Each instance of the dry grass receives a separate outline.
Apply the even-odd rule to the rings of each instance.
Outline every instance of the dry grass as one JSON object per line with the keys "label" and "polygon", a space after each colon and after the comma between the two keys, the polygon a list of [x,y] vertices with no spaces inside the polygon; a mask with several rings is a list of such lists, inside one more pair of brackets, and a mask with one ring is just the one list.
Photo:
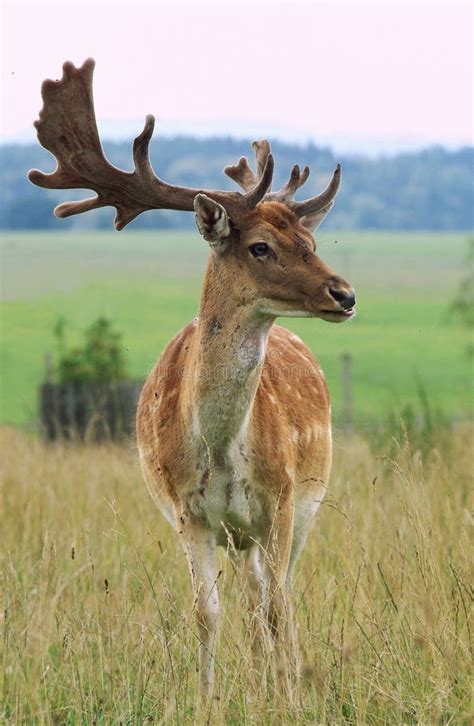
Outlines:
{"label": "dry grass", "polygon": [[[469,615],[473,592],[469,580],[473,519],[469,512],[472,430],[464,426],[449,435],[423,457],[403,443],[392,461],[372,454],[366,441],[356,438],[337,445],[331,488],[300,564],[296,585],[300,636],[307,665],[296,708],[288,709],[250,668],[249,616],[245,604],[241,572],[223,557],[223,609],[217,675],[218,698],[208,722],[219,724],[327,723],[332,724],[471,724],[470,679],[472,636]],[[133,448],[50,446],[6,428],[1,432],[3,456],[4,567],[3,722],[33,724],[150,723],[179,725],[195,723],[196,642],[187,569],[176,538],[151,503],[141,478]]]}

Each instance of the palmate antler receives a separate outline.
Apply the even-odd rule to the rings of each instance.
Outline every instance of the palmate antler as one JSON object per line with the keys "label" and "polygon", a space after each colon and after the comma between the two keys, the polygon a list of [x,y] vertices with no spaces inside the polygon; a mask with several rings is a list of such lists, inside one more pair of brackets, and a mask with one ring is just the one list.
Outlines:
{"label": "palmate antler", "polygon": [[[302,172],[297,164],[293,166],[288,182],[277,192],[266,192],[263,201],[278,201],[285,204],[300,218],[309,215],[313,215],[326,209],[333,201],[339,188],[341,179],[341,167],[338,163],[327,188],[320,194],[315,197],[302,202],[293,201],[296,192],[306,181],[310,173],[309,167],[305,166]],[[265,140],[253,142],[252,146],[254,150],[256,162],[256,174],[252,171],[246,157],[241,157],[236,165],[226,167],[223,171],[247,192],[255,185],[270,155],[270,144]]]}
{"label": "palmate antler", "polygon": [[144,211],[155,209],[192,211],[195,196],[201,192],[223,205],[235,223],[261,201],[279,201],[285,204],[300,218],[313,215],[328,208],[332,203],[340,184],[340,164],[336,169],[329,185],[320,195],[303,202],[294,201],[294,193],[308,178],[309,168],[305,167],[303,171],[295,164],[287,183],[277,192],[270,192],[273,174],[274,162],[268,141],[264,140],[253,143],[256,159],[256,172],[252,171],[246,158],[242,157],[235,166],[226,167],[225,173],[243,188],[244,193],[194,189],[167,184],[155,175],[149,159],[149,145],[154,129],[154,117],[148,114],[143,132],[133,142],[134,172],[125,172],[113,166],[105,157],[99,137],[94,111],[92,85],[95,62],[88,58],[79,69],[69,62],[64,63],[62,79],[58,81],[46,80],[42,86],[43,108],[35,125],[40,143],[56,157],[57,169],[49,175],[33,168],[28,175],[29,180],[39,186],[51,189],[93,189],[97,196],[83,200],[60,204],[54,211],[57,217],[66,217],[108,205],[116,207],[115,227],[119,231]]}
{"label": "palmate antler", "polygon": [[92,82],[95,62],[88,58],[78,70],[72,63],[66,62],[63,67],[63,78],[59,81],[46,80],[42,86],[43,108],[35,125],[40,143],[56,157],[57,169],[49,175],[33,168],[27,176],[33,184],[50,189],[87,188],[95,191],[98,196],[84,200],[60,204],[54,211],[57,217],[66,217],[108,205],[116,207],[115,228],[120,230],[144,211],[152,209],[166,209],[192,211],[195,197],[201,191],[224,206],[234,221],[257,205],[271,186],[274,164],[272,154],[267,154],[265,163],[254,183],[245,193],[201,190],[171,185],[161,180],[155,175],[149,160],[149,144],[154,130],[154,116],[147,116],[144,130],[133,142],[134,171],[130,173],[114,167],[105,157],[98,133],[93,103]]}

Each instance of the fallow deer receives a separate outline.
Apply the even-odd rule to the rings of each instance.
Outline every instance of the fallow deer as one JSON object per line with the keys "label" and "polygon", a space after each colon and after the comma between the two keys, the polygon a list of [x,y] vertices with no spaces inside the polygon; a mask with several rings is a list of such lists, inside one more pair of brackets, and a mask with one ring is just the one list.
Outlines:
{"label": "fallow deer", "polygon": [[293,569],[305,543],[310,525],[327,488],[331,465],[331,430],[330,399],[322,370],[302,340],[274,322],[279,316],[316,318],[339,323],[354,316],[355,291],[317,256],[313,232],[330,210],[340,184],[341,170],[338,165],[326,190],[308,201],[295,201],[294,194],[308,178],[309,170],[294,166],[288,182],[278,192],[270,192],[274,162],[267,141],[254,142],[256,173],[244,158],[224,171],[243,188],[242,192],[206,191],[169,185],[154,175],[147,152],[155,121],[151,115],[133,145],[134,171],[129,173],[113,167],[104,156],[97,129],[92,98],[93,59],[88,59],[80,69],[65,62],[61,81],[44,81],[42,91],[44,106],[35,125],[40,143],[57,158],[57,169],[50,175],[31,169],[28,179],[45,188],[90,188],[98,194],[93,198],[59,205],[54,213],[61,218],[107,205],[116,207],[115,229],[120,230],[142,212],[152,209],[194,210],[198,229],[210,247],[198,316],[169,343],[145,383],[138,406],[136,424],[141,465],[146,484],[163,515],[177,531],[186,554],[191,574],[200,647],[200,672],[203,693],[212,693],[219,604],[217,583],[219,572],[217,546],[247,551],[248,566],[261,587],[261,601],[273,642],[277,668],[287,684],[296,648],[292,629],[291,584]]}

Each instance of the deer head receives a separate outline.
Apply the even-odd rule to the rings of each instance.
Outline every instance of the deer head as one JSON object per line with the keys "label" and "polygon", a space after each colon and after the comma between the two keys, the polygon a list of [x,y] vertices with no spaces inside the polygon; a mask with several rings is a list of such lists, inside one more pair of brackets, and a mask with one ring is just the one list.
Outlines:
{"label": "deer head", "polygon": [[96,124],[92,91],[94,61],[89,59],[77,70],[71,62],[64,63],[62,80],[56,81],[46,80],[42,87],[44,106],[35,125],[40,143],[57,158],[57,168],[51,175],[32,169],[28,175],[30,182],[46,188],[88,188],[97,192],[95,197],[80,201],[63,203],[54,210],[57,217],[66,217],[108,205],[116,207],[115,229],[120,230],[144,211],[155,209],[194,210],[199,231],[211,246],[216,271],[222,284],[229,290],[239,291],[240,303],[270,316],[319,317],[332,322],[339,322],[352,317],[355,298],[352,288],[332,271],[315,253],[316,246],[312,233],[331,209],[340,184],[341,169],[338,165],[327,188],[318,196],[302,202],[294,201],[294,194],[308,178],[309,170],[294,166],[288,181],[278,192],[271,192],[274,161],[267,141],[255,142],[256,172],[252,171],[246,158],[241,158],[237,164],[226,168],[224,172],[241,186],[243,193],[192,189],[168,184],[155,175],[149,159],[149,145],[154,129],[154,116],[147,116],[144,130],[135,140],[133,146],[134,171],[125,172],[113,166],[104,155]]}

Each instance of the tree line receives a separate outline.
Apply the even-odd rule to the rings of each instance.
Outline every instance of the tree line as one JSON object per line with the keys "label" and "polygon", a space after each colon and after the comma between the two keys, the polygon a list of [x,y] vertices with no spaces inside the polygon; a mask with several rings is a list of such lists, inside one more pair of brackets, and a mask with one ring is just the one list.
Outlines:
{"label": "tree line", "polygon": [[[311,166],[311,175],[298,197],[308,197],[320,192],[326,185],[338,160],[343,165],[343,184],[334,209],[325,225],[334,229],[439,230],[467,230],[472,228],[472,190],[474,151],[470,146],[453,151],[437,146],[414,152],[371,158],[358,155],[335,155],[331,149],[309,144],[305,146],[273,141],[272,147],[276,160],[274,189],[285,182],[294,163]],[[0,229],[58,229],[58,222],[52,214],[53,207],[63,201],[89,196],[91,192],[44,190],[33,186],[26,178],[27,169],[34,167],[51,172],[56,166],[50,154],[37,145],[2,145],[0,149],[1,174],[0,181],[2,204],[0,208]],[[178,137],[154,139],[151,145],[151,158],[159,176],[171,183],[199,188],[236,189],[235,184],[223,174],[223,167],[234,162],[242,155],[251,155],[250,143],[230,138],[207,138]],[[188,228],[194,225],[193,214],[161,211],[143,214],[129,226],[138,229]],[[105,208],[60,221],[60,229],[111,229],[114,210]],[[131,146],[129,142],[104,143],[106,154],[112,163],[125,170],[131,170]]]}

